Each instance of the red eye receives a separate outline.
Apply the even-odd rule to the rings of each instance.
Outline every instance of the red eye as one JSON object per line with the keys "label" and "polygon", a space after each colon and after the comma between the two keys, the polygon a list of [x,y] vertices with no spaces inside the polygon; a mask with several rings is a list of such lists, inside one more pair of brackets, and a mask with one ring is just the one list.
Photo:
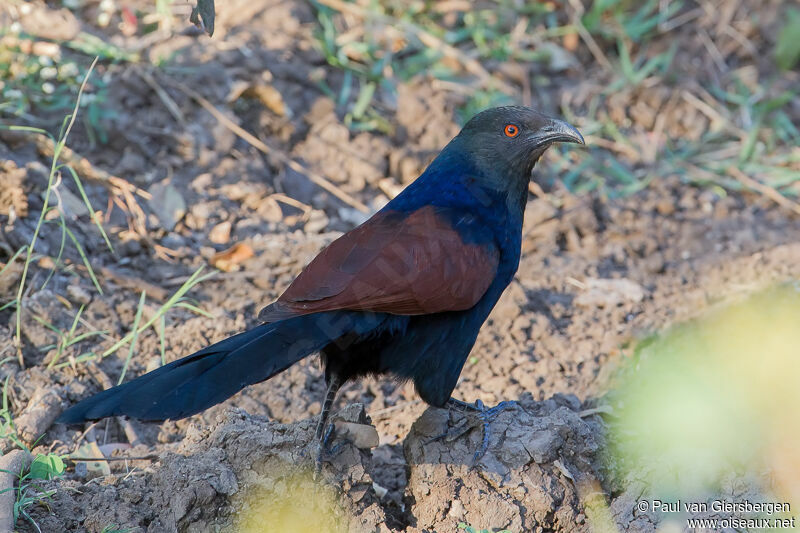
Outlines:
{"label": "red eye", "polygon": [[505,127],[504,132],[506,136],[512,138],[517,136],[519,132],[519,128],[516,125],[512,124],[507,124]]}

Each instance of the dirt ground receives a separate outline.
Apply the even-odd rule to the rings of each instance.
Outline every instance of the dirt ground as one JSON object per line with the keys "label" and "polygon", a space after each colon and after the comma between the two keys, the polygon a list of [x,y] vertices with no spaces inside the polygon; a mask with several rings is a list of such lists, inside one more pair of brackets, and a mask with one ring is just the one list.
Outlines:
{"label": "dirt ground", "polygon": [[[71,465],[64,478],[40,483],[56,494],[28,510],[41,531],[107,531],[110,526],[148,532],[245,530],[292,531],[292,515],[304,512],[308,531],[456,531],[460,523],[513,531],[587,531],[592,520],[591,498],[601,493],[620,531],[656,531],[660,517],[635,511],[638,485],[611,472],[602,455],[607,439],[603,399],[636,340],[775,283],[800,279],[799,216],[760,194],[692,186],[676,173],[657,176],[631,195],[573,194],[560,187],[541,199],[532,195],[526,211],[522,259],[517,277],[484,326],[454,394],[459,398],[493,405],[505,400],[518,401],[491,422],[488,453],[474,466],[471,458],[482,442],[482,426],[466,414],[426,408],[409,385],[376,379],[346,385],[339,399],[343,420],[374,424],[381,444],[362,451],[345,442],[323,470],[324,488],[310,481],[309,443],[325,387],[314,356],[269,381],[248,388],[222,404],[185,420],[156,424],[100,422],[91,433],[103,454],[145,458],[111,462],[109,471]],[[18,363],[12,339],[15,323],[12,309],[0,311],[0,373],[17,429],[31,441],[46,432],[33,451],[69,454],[88,439],[86,433],[52,423],[60,410],[102,388],[102,372],[116,383],[128,354],[127,347],[97,363],[49,369],[59,337],[33,315],[60,330],[69,330],[78,307],[85,304],[80,329],[106,333],[67,347],[59,356],[62,363],[91,350],[99,354],[127,333],[136,319],[140,288],[147,289],[146,319],[195,271],[234,243],[246,243],[254,255],[191,290],[189,295],[210,317],[180,307],[169,311],[165,324],[165,360],[171,361],[255,324],[258,310],[277,296],[323,245],[363,220],[391,196],[414,177],[458,130],[457,115],[465,96],[422,76],[398,84],[389,133],[349,131],[336,105],[312,79],[340,86],[343,73],[329,66],[313,44],[315,10],[302,1],[234,0],[219,3],[215,37],[173,34],[143,46],[144,62],[101,65],[95,75],[107,85],[106,144],[96,142],[80,122],[67,145],[97,168],[152,194],[149,201],[140,195],[141,219],[111,206],[106,225],[116,252],[110,253],[77,196],[63,187],[61,200],[88,255],[104,292],[97,294],[78,255],[67,251],[68,268],[57,269],[44,290],[37,290],[49,273],[47,258],[57,256],[61,235],[56,225],[44,226],[22,311],[24,369]],[[0,134],[0,263],[32,238],[47,181],[48,157],[23,134]],[[712,120],[671,97],[703,77],[698,75],[660,88],[627,89],[603,101],[609,116],[634,137],[646,137],[655,128],[643,102],[662,101],[668,137],[702,135]],[[605,79],[588,53],[576,55],[577,67],[551,72],[551,85],[526,96],[529,104],[556,114],[565,105],[579,117],[601,91]],[[160,364],[160,337],[152,327],[140,335],[126,376],[138,375]],[[266,155],[238,136],[192,96],[195,91],[237,124],[275,148]],[[296,169],[289,168],[280,154],[286,154],[332,182],[347,200],[334,197]],[[22,268],[12,267],[0,275],[0,305],[13,299]],[[95,208],[108,212],[110,188],[86,178],[86,190]],[[65,9],[34,3],[34,15],[67,17],[76,27],[99,32]],[[560,165],[579,155],[559,152],[540,161],[541,176],[558,178]],[[696,50],[685,44],[675,58],[685,73],[703,70],[690,60]],[[766,16],[755,32],[769,33],[777,21]],[[48,31],[29,20],[26,29],[37,36]],[[36,531],[30,522],[19,520],[18,531]],[[118,45],[132,44],[134,37],[113,36]],[[732,48],[729,61],[746,63]],[[796,101],[788,110],[795,119],[800,113]],[[160,69],[148,62],[172,58]]]}

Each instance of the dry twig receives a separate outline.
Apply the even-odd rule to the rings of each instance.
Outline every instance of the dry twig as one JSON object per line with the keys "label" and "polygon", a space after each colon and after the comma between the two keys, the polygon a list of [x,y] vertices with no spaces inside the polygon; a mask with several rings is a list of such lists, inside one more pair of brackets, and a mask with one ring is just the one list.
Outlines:
{"label": "dry twig", "polygon": [[161,287],[148,282],[138,277],[121,273],[106,267],[102,267],[98,270],[102,276],[110,279],[121,286],[139,292],[146,291],[148,297],[150,297],[162,303],[169,295],[167,291]]}
{"label": "dry twig", "polygon": [[185,118],[180,108],[176,103],[148,71],[141,69],[136,69],[135,71],[139,76],[156,94],[173,117],[181,126],[185,126]]}

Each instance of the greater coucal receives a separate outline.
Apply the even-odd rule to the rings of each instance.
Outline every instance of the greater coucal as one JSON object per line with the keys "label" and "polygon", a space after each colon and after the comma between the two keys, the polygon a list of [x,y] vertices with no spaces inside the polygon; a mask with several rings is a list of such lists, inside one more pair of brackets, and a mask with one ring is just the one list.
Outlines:
{"label": "greater coucal", "polygon": [[446,406],[481,326],[518,269],[521,252],[521,229],[532,169],[545,150],[554,142],[584,143],[581,134],[570,125],[525,107],[499,107],[476,114],[411,185],[363,224],[343,235],[319,253],[277,300],[260,311],[261,324],[116,387],[101,392],[66,410],[57,421],[71,424],[120,414],[146,421],[186,418],[221,402],[247,386],[267,379],[314,352],[320,352],[328,387],[315,437],[322,440],[331,406],[341,383],[369,374],[388,374],[401,380],[412,380],[421,399],[434,406]]}

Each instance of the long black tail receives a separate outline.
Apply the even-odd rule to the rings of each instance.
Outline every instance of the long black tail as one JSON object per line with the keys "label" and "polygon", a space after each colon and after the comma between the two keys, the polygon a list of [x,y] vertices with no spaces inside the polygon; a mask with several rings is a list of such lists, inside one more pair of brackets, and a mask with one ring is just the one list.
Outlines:
{"label": "long black tail", "polygon": [[223,401],[248,385],[266,380],[347,333],[366,334],[382,321],[380,316],[349,313],[323,313],[292,318],[274,323],[264,324],[226,339],[119,386],[101,392],[78,403],[64,412],[57,421],[63,423],[77,423],[112,416],[124,415],[145,421],[158,421],[188,417]]}

